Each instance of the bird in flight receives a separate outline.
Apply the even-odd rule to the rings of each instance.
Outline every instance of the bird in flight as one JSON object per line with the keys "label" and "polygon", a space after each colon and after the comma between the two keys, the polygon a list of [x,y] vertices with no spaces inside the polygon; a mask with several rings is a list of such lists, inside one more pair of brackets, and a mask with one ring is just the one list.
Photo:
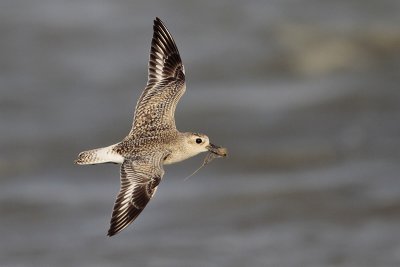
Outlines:
{"label": "bird in flight", "polygon": [[176,163],[194,156],[202,152],[208,152],[207,160],[217,157],[224,157],[228,154],[226,149],[212,144],[206,135],[192,132],[181,132],[176,129],[174,115],[177,103],[186,90],[185,77],[185,70],[179,52],[171,34],[160,19],[155,18],[153,28],[154,32],[152,38],[148,68],[148,82],[136,105],[132,127],[130,133],[120,142],[106,147],[80,152],[75,163],[81,165],[108,163],[114,163],[121,164],[120,171],[120,190],[116,198],[112,214],[108,236],[113,236],[121,231],[134,221],[154,195],[164,174],[163,165]]}

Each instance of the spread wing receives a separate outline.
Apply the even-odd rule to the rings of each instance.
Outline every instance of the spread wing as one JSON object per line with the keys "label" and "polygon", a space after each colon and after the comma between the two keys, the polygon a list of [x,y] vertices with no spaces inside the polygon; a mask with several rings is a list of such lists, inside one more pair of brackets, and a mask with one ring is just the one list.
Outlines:
{"label": "spread wing", "polygon": [[132,129],[130,133],[132,135],[142,134],[157,131],[157,132],[176,129],[174,115],[176,106],[179,100],[184,93],[186,88],[185,81],[184,67],[181,60],[177,47],[172,36],[162,21],[158,18],[155,18],[153,27],[154,32],[151,45],[148,75],[148,83],[137,103],[134,118]]}
{"label": "spread wing", "polygon": [[151,156],[125,160],[121,166],[120,172],[121,180],[121,186],[115,202],[109,229],[108,232],[108,236],[112,236],[120,232],[136,219],[137,217],[145,207],[156,191],[157,187],[161,180],[164,173],[162,162],[167,154],[160,152],[154,152]]}

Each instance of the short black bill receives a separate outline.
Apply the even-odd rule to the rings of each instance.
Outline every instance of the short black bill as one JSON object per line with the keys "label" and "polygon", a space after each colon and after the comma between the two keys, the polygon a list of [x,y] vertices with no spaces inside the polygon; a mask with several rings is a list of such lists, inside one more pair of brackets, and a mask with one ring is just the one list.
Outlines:
{"label": "short black bill", "polygon": [[210,163],[213,159],[227,156],[227,149],[222,147],[217,146],[210,143],[207,147],[206,147],[209,151],[206,156],[204,160],[202,165],[190,175],[184,179],[185,181],[196,173],[203,167]]}

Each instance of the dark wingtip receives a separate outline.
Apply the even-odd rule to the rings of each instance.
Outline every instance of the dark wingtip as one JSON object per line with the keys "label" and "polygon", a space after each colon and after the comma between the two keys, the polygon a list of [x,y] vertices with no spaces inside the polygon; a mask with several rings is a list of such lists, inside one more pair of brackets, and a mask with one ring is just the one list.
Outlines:
{"label": "dark wingtip", "polygon": [[119,233],[122,229],[119,229],[119,230],[112,227],[110,227],[107,233],[108,238],[109,237],[112,237]]}
{"label": "dark wingtip", "polygon": [[113,235],[117,234],[110,231],[108,231],[107,236],[110,237],[115,236]]}
{"label": "dark wingtip", "polygon": [[154,26],[160,25],[164,25],[163,21],[158,17],[157,16],[154,20]]}

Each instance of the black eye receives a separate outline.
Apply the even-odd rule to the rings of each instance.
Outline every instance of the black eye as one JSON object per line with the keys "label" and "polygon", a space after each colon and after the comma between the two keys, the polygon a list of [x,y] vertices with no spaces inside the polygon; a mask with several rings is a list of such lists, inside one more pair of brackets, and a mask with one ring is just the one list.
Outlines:
{"label": "black eye", "polygon": [[197,145],[198,144],[202,143],[202,139],[201,138],[197,138],[196,141]]}

